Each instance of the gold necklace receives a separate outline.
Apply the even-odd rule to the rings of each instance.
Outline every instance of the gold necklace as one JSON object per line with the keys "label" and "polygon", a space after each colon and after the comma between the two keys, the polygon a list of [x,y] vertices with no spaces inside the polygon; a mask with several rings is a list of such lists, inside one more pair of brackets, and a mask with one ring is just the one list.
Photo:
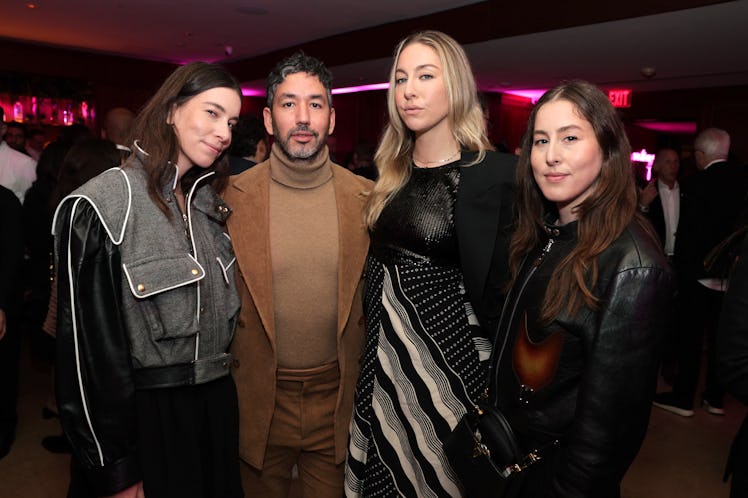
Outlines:
{"label": "gold necklace", "polygon": [[448,157],[443,159],[431,161],[425,161],[415,158],[415,155],[413,158],[414,161],[421,164],[438,164],[445,163],[456,158],[460,154],[460,150],[457,150],[456,152],[452,154]]}

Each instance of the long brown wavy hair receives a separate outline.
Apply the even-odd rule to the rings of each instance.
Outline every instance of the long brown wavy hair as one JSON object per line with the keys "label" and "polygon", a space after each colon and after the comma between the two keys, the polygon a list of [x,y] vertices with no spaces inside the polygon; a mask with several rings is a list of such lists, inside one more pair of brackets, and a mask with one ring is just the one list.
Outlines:
{"label": "long brown wavy hair", "polygon": [[546,92],[537,103],[530,116],[517,167],[517,224],[510,243],[511,282],[515,281],[523,258],[539,244],[545,231],[545,218],[548,213],[557,215],[556,206],[544,197],[534,178],[530,161],[536,117],[539,109],[549,102],[564,100],[572,103],[577,113],[591,124],[603,156],[602,168],[590,194],[575,210],[578,221],[578,243],[554,270],[545,294],[540,320],[547,324],[563,311],[571,315],[575,314],[583,304],[595,309],[599,301],[592,290],[597,282],[598,275],[597,258],[625,229],[635,218],[646,228],[646,224],[636,210],[637,194],[630,158],[630,145],[621,120],[605,94],[592,84],[582,81],[570,81],[562,84]]}
{"label": "long brown wavy hair", "polygon": [[398,112],[395,98],[396,84],[396,70],[400,55],[404,48],[415,43],[426,45],[436,52],[443,67],[444,79],[448,101],[448,120],[454,137],[461,149],[479,152],[470,164],[481,162],[485,156],[485,151],[493,149],[486,135],[483,113],[478,99],[475,79],[467,56],[460,44],[450,36],[438,31],[421,31],[408,36],[399,42],[395,51],[389,79],[390,86],[387,95],[388,122],[384,131],[374,158],[379,174],[378,180],[369,196],[364,214],[367,227],[373,228],[383,208],[392,197],[407,181],[410,175],[412,155],[415,142],[415,135],[403,122]]}
{"label": "long brown wavy hair", "polygon": [[[235,78],[220,65],[203,62],[194,62],[178,68],[171,74],[139,113],[134,122],[132,135],[138,142],[139,147],[149,154],[144,161],[144,167],[148,175],[148,191],[151,199],[168,218],[169,210],[162,194],[162,190],[174,173],[174,168],[170,163],[177,160],[179,152],[179,142],[172,126],[167,123],[167,119],[174,108],[182,105],[198,94],[214,88],[227,88],[235,90],[242,100],[241,88]],[[180,180],[183,191],[188,192],[192,184],[207,171],[214,171],[218,172],[212,183],[216,191],[221,191],[226,181],[226,173],[229,169],[225,150],[208,169],[191,168]]]}

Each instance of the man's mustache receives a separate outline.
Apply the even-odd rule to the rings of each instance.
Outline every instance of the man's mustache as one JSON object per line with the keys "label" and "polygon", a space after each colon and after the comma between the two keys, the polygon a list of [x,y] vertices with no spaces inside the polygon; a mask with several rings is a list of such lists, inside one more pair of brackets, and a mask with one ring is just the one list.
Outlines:
{"label": "man's mustache", "polygon": [[315,138],[318,138],[319,134],[319,133],[313,130],[312,129],[305,125],[301,125],[294,128],[289,132],[289,136],[290,136],[295,133],[300,132],[310,133],[314,135]]}

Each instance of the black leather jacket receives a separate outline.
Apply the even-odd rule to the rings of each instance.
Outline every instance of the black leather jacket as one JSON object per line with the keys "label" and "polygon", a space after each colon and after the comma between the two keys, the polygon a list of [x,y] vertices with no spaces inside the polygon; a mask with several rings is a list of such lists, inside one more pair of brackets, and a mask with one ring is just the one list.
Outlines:
{"label": "black leather jacket", "polygon": [[61,201],[55,220],[58,291],[57,358],[56,388],[61,422],[76,457],[95,493],[108,496],[125,488],[141,479],[136,445],[138,428],[135,390],[202,384],[229,374],[230,356],[227,352],[232,339],[240,304],[234,285],[234,254],[223,224],[230,210],[206,182],[211,172],[198,179],[186,197],[185,220],[172,194],[173,182],[163,188],[172,216],[168,219],[148,197],[145,172],[136,156],[123,167],[107,170]]}
{"label": "black leather jacket", "polygon": [[525,259],[518,279],[509,293],[499,326],[496,346],[500,361],[494,381],[500,409],[506,414],[527,451],[547,445],[557,439],[561,444],[543,460],[528,469],[521,496],[610,498],[620,496],[620,482],[639,449],[646,432],[657,377],[659,340],[671,317],[673,279],[656,241],[645,233],[637,222],[633,222],[598,258],[598,280],[592,292],[600,300],[597,310],[584,306],[573,316],[558,316],[548,327],[538,324],[539,311],[551,274],[560,261],[576,244],[577,222],[561,227],[547,227],[547,238]]}

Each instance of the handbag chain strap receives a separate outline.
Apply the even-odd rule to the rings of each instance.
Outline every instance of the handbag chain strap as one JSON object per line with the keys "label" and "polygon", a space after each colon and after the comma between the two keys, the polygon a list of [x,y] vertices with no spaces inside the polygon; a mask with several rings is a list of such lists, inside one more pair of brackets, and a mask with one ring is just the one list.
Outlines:
{"label": "handbag chain strap", "polygon": [[[480,396],[479,401],[492,404],[493,406],[497,406],[497,395],[494,388],[494,395],[492,400],[490,389],[495,374],[498,370],[502,358],[508,341],[509,335],[508,330],[505,335],[497,358],[496,356],[497,348],[495,347],[497,343],[501,326],[504,322],[505,315],[509,302],[509,298],[512,294],[517,283],[516,280],[510,288],[502,308],[500,318],[495,328],[491,343],[493,347],[488,361],[487,378],[486,386],[483,392]],[[523,293],[525,288],[537,269],[544,260],[549,252],[554,242],[554,238],[549,238],[546,244],[537,258],[533,261],[532,266],[523,280],[514,302],[510,317],[509,324],[513,320],[520,297]],[[520,266],[521,269],[527,262],[528,255],[525,255]],[[475,410],[481,410],[476,403]],[[477,414],[482,415],[479,411]]]}
{"label": "handbag chain strap", "polygon": [[[499,368],[500,362],[503,356],[510,334],[506,332],[497,358],[495,346],[498,340],[501,327],[503,323],[508,304],[516,283],[516,281],[510,288],[503,306],[499,321],[495,328],[492,340],[493,347],[488,361],[487,378],[486,386],[474,406],[476,420],[485,413],[480,404],[497,406],[498,402],[496,388],[492,399],[490,388],[492,379]],[[506,478],[513,474],[520,473],[543,458],[545,453],[561,443],[557,438],[552,441],[529,452],[521,460],[508,466],[501,470],[502,477]],[[513,306],[510,319],[514,316],[519,299],[536,270],[544,260],[554,243],[554,239],[550,238],[538,257],[533,262],[532,266],[523,280]],[[490,458],[490,449],[476,438],[473,454],[474,459],[482,454]],[[527,254],[520,265],[524,266],[527,260]]]}

